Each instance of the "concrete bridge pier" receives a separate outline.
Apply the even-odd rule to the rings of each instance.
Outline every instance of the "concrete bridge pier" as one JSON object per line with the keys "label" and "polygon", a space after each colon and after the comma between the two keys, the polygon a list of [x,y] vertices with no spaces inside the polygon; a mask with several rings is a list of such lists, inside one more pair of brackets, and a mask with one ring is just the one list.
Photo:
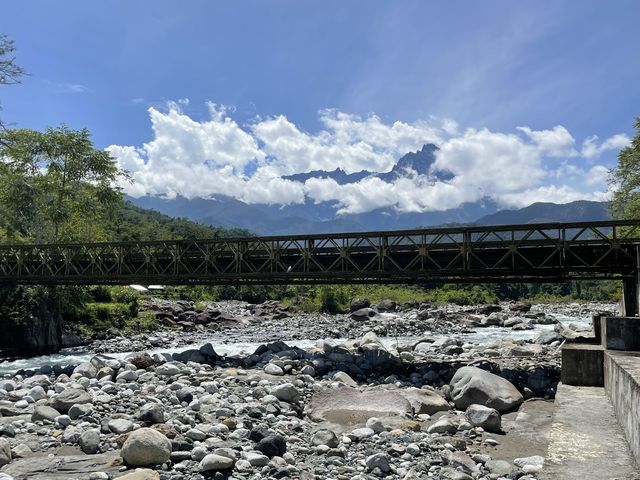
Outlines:
{"label": "concrete bridge pier", "polygon": [[640,283],[638,274],[637,273],[632,277],[624,278],[623,283],[622,308],[621,315],[627,317],[635,317],[640,315]]}

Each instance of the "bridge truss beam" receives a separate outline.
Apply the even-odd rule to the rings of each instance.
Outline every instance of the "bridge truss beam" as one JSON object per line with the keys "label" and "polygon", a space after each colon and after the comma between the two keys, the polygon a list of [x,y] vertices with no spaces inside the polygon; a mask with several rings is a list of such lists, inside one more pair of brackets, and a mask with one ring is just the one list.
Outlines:
{"label": "bridge truss beam", "polygon": [[272,284],[373,283],[478,282],[553,282],[586,278],[637,278],[640,240],[640,223],[629,221],[566,223],[421,229],[417,230],[310,235],[229,238],[171,241],[38,245],[0,245],[0,284],[124,284],[137,283],[186,284]]}

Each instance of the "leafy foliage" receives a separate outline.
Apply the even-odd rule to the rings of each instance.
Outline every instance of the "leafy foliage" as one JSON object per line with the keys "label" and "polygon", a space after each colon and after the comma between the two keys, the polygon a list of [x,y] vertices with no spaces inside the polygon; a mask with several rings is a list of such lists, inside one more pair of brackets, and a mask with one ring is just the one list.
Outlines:
{"label": "leafy foliage", "polygon": [[0,149],[0,203],[1,212],[0,225],[9,241],[34,241],[38,243],[56,243],[60,241],[92,240],[109,237],[105,222],[122,201],[122,195],[115,185],[124,175],[108,152],[94,148],[88,130],[73,131],[64,125],[41,132],[26,129],[8,130],[2,133],[3,142]]}
{"label": "leafy foliage", "polygon": [[[17,64],[14,54],[15,48],[14,42],[5,34],[0,34],[0,85],[10,85],[20,83],[22,76],[26,74],[23,69]],[[0,129],[4,129],[5,125],[0,118]],[[0,142],[2,142],[1,137]]]}
{"label": "leafy foliage", "polygon": [[632,219],[640,219],[640,117],[635,120],[636,134],[630,145],[620,151],[618,155],[618,164],[611,172],[609,181],[614,190],[614,195],[611,204],[612,215],[617,218]]}

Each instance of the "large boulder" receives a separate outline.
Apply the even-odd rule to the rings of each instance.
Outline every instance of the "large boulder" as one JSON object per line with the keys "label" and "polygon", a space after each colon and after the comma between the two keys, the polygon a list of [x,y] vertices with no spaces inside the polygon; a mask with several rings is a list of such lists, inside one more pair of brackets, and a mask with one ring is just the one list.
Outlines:
{"label": "large boulder", "polygon": [[409,401],[416,415],[421,414],[425,414],[432,415],[440,411],[448,411],[451,407],[445,398],[436,392],[431,390],[415,388],[409,388],[398,391],[400,394]]}
{"label": "large boulder", "polygon": [[49,405],[60,412],[67,413],[71,407],[76,404],[88,404],[93,402],[92,398],[90,394],[83,389],[69,388],[63,391],[59,394],[51,398]]}
{"label": "large boulder", "polygon": [[121,451],[121,455],[125,463],[130,466],[144,466],[161,464],[169,460],[172,450],[172,446],[170,440],[161,433],[150,428],[142,428],[131,433],[125,442]]}
{"label": "large boulder", "polygon": [[398,393],[392,391],[377,389],[373,389],[362,392],[356,389],[348,387],[343,387],[319,392],[313,396],[306,408],[305,412],[313,421],[326,421],[343,426],[351,426],[359,424],[365,424],[368,419],[373,417],[380,418],[392,418],[405,419],[412,416],[412,407],[408,400]]}
{"label": "large boulder", "polygon": [[478,404],[493,408],[500,412],[508,411],[518,407],[523,401],[523,396],[508,380],[476,367],[468,366],[457,370],[450,383],[451,391],[451,397],[457,409],[466,410],[469,405]]}

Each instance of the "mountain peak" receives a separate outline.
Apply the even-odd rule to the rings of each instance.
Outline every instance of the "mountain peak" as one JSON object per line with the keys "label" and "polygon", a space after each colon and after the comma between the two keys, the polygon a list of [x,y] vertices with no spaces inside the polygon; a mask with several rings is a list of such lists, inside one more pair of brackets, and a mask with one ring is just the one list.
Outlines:
{"label": "mountain peak", "polygon": [[[406,176],[408,172],[413,171],[420,175],[426,175],[430,174],[430,170],[436,159],[435,155],[439,148],[433,144],[424,144],[419,150],[405,154],[399,159],[390,171],[384,172],[379,172],[363,170],[349,174],[340,168],[331,171],[319,170],[289,175],[282,178],[295,181],[304,182],[311,178],[330,178],[341,184],[354,183],[367,177],[373,176],[381,179],[385,181],[392,181],[400,177]],[[454,176],[449,172],[443,171],[439,171],[434,173],[438,180],[444,181],[450,179]]]}

